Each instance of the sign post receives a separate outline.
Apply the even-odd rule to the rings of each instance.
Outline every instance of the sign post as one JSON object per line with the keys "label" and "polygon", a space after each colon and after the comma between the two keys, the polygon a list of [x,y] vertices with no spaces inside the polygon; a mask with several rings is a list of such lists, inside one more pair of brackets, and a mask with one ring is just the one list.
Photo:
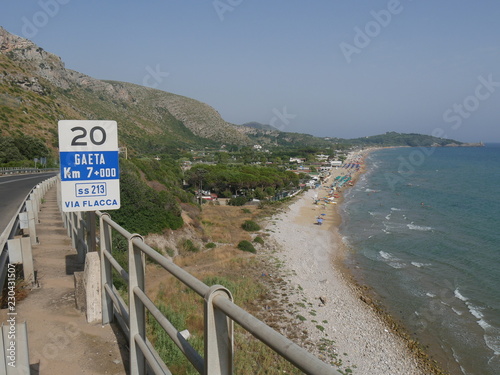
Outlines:
{"label": "sign post", "polygon": [[111,210],[120,208],[119,167],[117,125],[116,121],[60,120],[58,125],[60,160],[61,190],[62,208],[64,212],[82,211]]}

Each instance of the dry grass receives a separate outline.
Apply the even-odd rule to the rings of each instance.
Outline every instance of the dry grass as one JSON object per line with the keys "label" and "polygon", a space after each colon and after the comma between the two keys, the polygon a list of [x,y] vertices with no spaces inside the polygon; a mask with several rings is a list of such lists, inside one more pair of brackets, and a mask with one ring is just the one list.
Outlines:
{"label": "dry grass", "polygon": [[[259,252],[255,255],[236,249],[238,242],[242,240],[251,240],[252,236],[241,228],[241,224],[247,220],[256,220],[265,216],[266,210],[250,207],[215,206],[205,205],[201,214],[202,231],[198,231],[199,235],[207,237],[218,245],[213,249],[202,248],[199,252],[174,257],[174,262],[202,281],[207,280],[211,282],[224,285],[232,292],[235,303],[279,331],[286,331],[288,336],[296,341],[304,343],[304,333],[295,329],[285,311],[287,300],[282,291],[284,280],[277,277],[269,277],[269,273],[278,274],[270,270],[274,267],[268,263],[269,256]],[[149,264],[146,274],[148,294],[158,303],[168,304],[186,322],[186,327],[176,327],[180,330],[187,328],[199,341],[203,335],[203,318],[202,299],[157,265]],[[235,325],[235,361],[236,373],[243,374],[285,373],[292,374],[300,374],[300,372],[241,328]],[[191,373],[190,370],[182,370],[178,373]],[[259,233],[262,237],[266,238],[265,234]],[[153,341],[160,338],[152,337]]]}
{"label": "dry grass", "polygon": [[[229,206],[225,205],[217,206],[216,205],[210,206],[208,205],[203,207],[201,218],[205,234],[210,237],[213,242],[223,243],[236,244],[243,240],[251,240],[251,236],[246,232],[241,229],[241,225],[247,220],[252,220],[256,216],[258,208],[252,207],[245,207],[245,211],[240,207]],[[251,213],[246,213],[247,209]]]}

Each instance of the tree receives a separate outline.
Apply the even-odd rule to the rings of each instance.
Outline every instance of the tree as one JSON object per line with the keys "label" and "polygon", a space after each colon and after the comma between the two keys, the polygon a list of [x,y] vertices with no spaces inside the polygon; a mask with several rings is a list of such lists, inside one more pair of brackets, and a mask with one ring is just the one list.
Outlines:
{"label": "tree", "polygon": [[218,152],[216,155],[216,161],[220,164],[226,164],[229,160],[230,159],[230,155],[226,152]]}
{"label": "tree", "polygon": [[37,138],[29,136],[20,136],[14,138],[14,143],[18,149],[25,159],[32,160],[35,158],[47,157],[50,153],[47,147],[43,141]]}
{"label": "tree", "polygon": [[111,213],[114,220],[129,231],[143,234],[154,233],[160,233],[166,228],[177,229],[183,226],[180,208],[171,192],[167,191],[158,192],[152,189],[139,177],[137,169],[130,162],[126,163],[122,162],[120,165],[121,173],[120,180],[121,204],[121,208]]}
{"label": "tree", "polygon": [[20,161],[24,159],[23,155],[19,151],[13,139],[9,137],[0,138],[0,163],[8,163],[12,161]]}

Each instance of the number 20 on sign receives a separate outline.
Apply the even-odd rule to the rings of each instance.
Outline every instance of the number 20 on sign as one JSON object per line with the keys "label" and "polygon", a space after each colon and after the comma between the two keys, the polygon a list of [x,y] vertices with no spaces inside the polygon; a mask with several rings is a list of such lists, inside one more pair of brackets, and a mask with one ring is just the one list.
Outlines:
{"label": "number 20 on sign", "polygon": [[61,197],[63,212],[79,211],[111,210],[120,208],[119,168],[117,123],[112,121],[63,120],[58,122],[59,136],[60,166],[61,180]]}

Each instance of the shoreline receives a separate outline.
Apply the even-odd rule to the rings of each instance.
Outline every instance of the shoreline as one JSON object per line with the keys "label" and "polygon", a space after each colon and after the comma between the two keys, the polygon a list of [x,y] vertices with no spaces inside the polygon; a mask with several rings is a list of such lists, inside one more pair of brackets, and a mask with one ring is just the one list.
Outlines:
{"label": "shoreline", "polygon": [[[437,366],[419,346],[394,319],[372,300],[374,296],[369,291],[369,287],[361,286],[344,262],[350,251],[344,243],[340,235],[339,230],[342,220],[338,207],[344,200],[343,192],[355,184],[361,175],[366,172],[364,162],[367,155],[376,149],[369,149],[356,154],[357,160],[363,166],[353,174],[349,186],[343,187],[342,192],[335,200],[336,204],[313,205],[314,200],[325,197],[334,178],[348,172],[344,168],[332,170],[330,177],[319,188],[309,190],[297,199],[283,212],[276,215],[269,220],[270,236],[280,249],[276,255],[289,272],[288,279],[291,288],[302,292],[291,297],[291,301],[296,310],[291,313],[293,319],[298,317],[308,332],[311,340],[319,345],[330,341],[342,363],[357,374],[403,374],[414,375],[442,373]],[[324,217],[323,225],[314,225],[317,217]]]}

